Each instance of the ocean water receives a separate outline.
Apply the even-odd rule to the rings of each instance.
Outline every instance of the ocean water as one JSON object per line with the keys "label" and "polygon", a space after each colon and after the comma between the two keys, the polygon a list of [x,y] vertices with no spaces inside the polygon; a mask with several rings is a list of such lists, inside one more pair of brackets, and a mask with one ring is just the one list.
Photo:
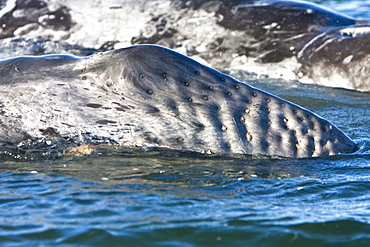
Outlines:
{"label": "ocean water", "polygon": [[[110,147],[97,147],[91,155],[66,155],[61,157],[42,152],[25,153],[18,155],[0,152],[0,246],[366,246],[370,245],[370,130],[369,126],[370,94],[272,79],[251,80],[249,74],[243,71],[226,71],[236,78],[305,107],[333,122],[359,144],[360,150],[353,154],[310,159],[272,158],[258,156],[222,155],[206,155],[166,150],[134,150]],[[315,1],[350,15],[363,18],[369,18],[370,1]]]}
{"label": "ocean water", "polygon": [[313,2],[327,7],[335,10],[341,13],[343,13],[353,17],[360,18],[369,19],[370,0],[313,0],[309,2]]}

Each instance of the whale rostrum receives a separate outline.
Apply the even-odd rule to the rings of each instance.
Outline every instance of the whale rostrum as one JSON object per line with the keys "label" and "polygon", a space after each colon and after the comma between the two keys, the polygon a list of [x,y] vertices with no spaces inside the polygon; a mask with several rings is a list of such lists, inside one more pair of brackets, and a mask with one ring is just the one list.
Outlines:
{"label": "whale rostrum", "polygon": [[5,145],[17,145],[27,140],[36,140],[51,136],[62,138],[78,139],[82,143],[92,143],[106,140],[110,143],[126,146],[151,147],[165,147],[178,150],[188,150],[197,152],[253,154],[288,157],[313,157],[349,153],[355,151],[355,143],[336,127],[326,120],[303,108],[241,82],[169,49],[152,45],[139,45],[117,50],[113,50],[88,57],[79,57],[60,55],[53,55],[38,57],[18,57],[0,61],[0,144]]}

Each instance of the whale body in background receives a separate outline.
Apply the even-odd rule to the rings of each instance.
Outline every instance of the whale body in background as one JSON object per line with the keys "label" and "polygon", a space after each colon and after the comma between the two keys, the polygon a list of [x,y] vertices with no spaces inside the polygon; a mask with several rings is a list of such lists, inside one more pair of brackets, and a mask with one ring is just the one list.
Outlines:
{"label": "whale body in background", "polygon": [[78,57],[62,55],[55,55],[35,57],[17,57],[0,61],[0,142],[3,146],[10,145],[21,145],[26,142],[35,142],[47,138],[69,140],[80,144],[103,143],[118,144],[123,146],[154,147],[165,147],[178,150],[188,150],[198,152],[221,153],[258,154],[273,156],[294,157],[309,157],[333,155],[352,152],[356,149],[354,142],[328,121],[296,105],[243,83],[178,53],[162,47],[150,45],[139,45],[122,49],[110,51],[88,57]]}
{"label": "whale body in background", "polygon": [[[62,46],[46,41],[47,45],[40,45],[38,40],[31,42],[37,37],[100,50],[116,49],[137,44],[156,44],[170,48],[200,61],[206,62],[210,66],[217,69],[241,69],[275,78],[293,79],[303,82],[370,92],[369,74],[370,70],[370,25],[368,21],[358,20],[306,1],[266,0],[233,0],[223,1],[193,0],[119,1],[111,0],[103,1],[95,0],[83,1],[66,0],[62,2],[57,0],[34,0],[20,1],[8,0],[7,5],[0,13],[0,39],[0,51],[12,46],[15,42],[10,42],[5,38],[17,40],[19,49],[29,48],[26,53],[39,55],[45,53],[65,53]],[[71,54],[82,55],[86,53],[69,47]],[[29,43],[19,42],[19,37],[26,38]]]}

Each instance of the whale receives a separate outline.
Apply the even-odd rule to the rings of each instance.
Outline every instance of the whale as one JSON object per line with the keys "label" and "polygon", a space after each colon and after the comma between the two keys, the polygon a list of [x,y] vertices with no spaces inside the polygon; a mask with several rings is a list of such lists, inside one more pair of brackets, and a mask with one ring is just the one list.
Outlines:
{"label": "whale", "polygon": [[154,147],[213,154],[240,154],[303,158],[351,153],[356,150],[356,144],[345,134],[334,125],[321,117],[295,104],[248,85],[170,49],[154,45],[138,45],[82,57],[64,55],[26,56],[0,60],[0,142],[2,146],[14,146],[21,147],[28,143],[49,143],[63,141],[81,144],[110,144],[125,147]]}
{"label": "whale", "polygon": [[[235,0],[221,1],[193,0],[119,1],[111,0],[103,1],[93,0],[89,1],[57,0],[42,1],[38,0],[18,1],[8,0],[5,8],[0,11],[0,39],[12,39],[17,42],[0,43],[0,50],[12,49],[17,44],[17,51],[29,55],[41,55],[45,53],[65,54],[66,46],[49,42],[67,43],[78,48],[66,50],[73,55],[87,55],[83,47],[96,51],[103,51],[141,44],[157,44],[174,50],[191,57],[216,69],[241,69],[257,75],[288,80],[296,80],[306,83],[337,87],[366,92],[370,91],[369,73],[370,25],[368,21],[353,18],[311,2],[289,0]],[[44,44],[40,44],[40,38],[45,40]],[[11,51],[4,54],[11,55]]]}

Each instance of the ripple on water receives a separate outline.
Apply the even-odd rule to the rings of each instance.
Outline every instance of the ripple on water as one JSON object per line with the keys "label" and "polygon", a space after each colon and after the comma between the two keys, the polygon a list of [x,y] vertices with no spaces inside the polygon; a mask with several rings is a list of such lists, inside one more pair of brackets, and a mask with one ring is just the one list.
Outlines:
{"label": "ripple on water", "polygon": [[132,156],[118,153],[97,157],[90,156],[29,163],[20,161],[7,170],[3,163],[0,184],[0,209],[2,223],[0,227],[0,243],[15,246],[20,243],[33,241],[39,245],[59,245],[77,246],[82,243],[93,246],[118,246],[121,242],[143,246],[153,243],[160,245],[178,245],[185,246],[214,245],[219,246],[248,244],[261,246],[317,244],[321,246],[330,245],[363,244],[370,240],[370,209],[368,205],[370,185],[370,157],[366,155],[349,155],[310,159],[272,159],[263,157],[213,156],[178,153],[176,157],[171,152],[166,154],[145,154]]}

